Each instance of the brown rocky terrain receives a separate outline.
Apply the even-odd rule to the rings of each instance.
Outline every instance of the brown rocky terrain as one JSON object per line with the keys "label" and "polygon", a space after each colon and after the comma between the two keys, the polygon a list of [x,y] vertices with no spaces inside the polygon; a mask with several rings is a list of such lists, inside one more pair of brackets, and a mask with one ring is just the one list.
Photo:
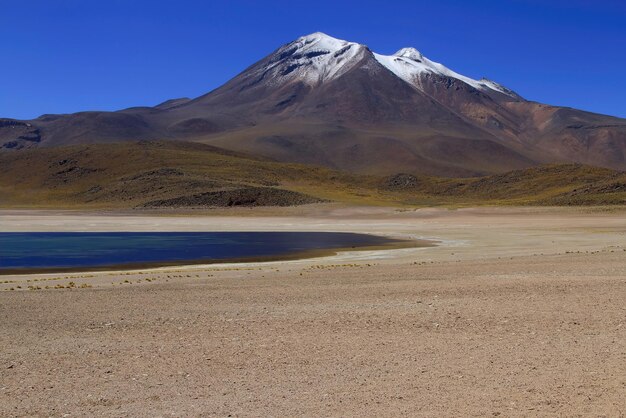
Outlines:
{"label": "brown rocky terrain", "polygon": [[325,202],[324,200],[305,195],[301,193],[268,187],[247,187],[238,189],[222,190],[184,196],[168,199],[147,202],[141,206],[147,208],[170,207],[176,208],[187,207],[224,207],[243,206],[247,207],[262,206],[291,206]]}
{"label": "brown rocky terrain", "polygon": [[24,150],[0,154],[0,207],[93,208],[132,208],[270,206],[286,206],[328,202],[338,204],[423,206],[444,205],[620,205],[626,203],[626,174],[613,170],[574,164],[547,165],[475,178],[448,178],[402,173],[389,176],[362,175],[310,165],[282,163],[193,142],[163,141],[145,141],[108,144],[81,145]]}

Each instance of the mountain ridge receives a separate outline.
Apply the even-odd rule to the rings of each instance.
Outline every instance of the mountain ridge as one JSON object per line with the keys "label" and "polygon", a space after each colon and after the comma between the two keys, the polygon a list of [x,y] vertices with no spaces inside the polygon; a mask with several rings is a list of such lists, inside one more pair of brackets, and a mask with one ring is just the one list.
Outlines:
{"label": "mountain ridge", "polygon": [[287,43],[211,92],[195,98],[171,99],[153,107],[130,108],[115,112],[82,112],[66,115],[45,115],[29,121],[0,119],[0,149],[7,151],[23,148],[157,139],[195,141],[287,162],[321,164],[331,168],[369,174],[392,174],[400,172],[456,177],[493,174],[548,163],[583,163],[621,170],[626,169],[626,120],[587,112],[528,101],[507,87],[487,79],[473,80],[427,58],[414,48],[402,48],[396,54],[387,56],[374,53],[366,45],[340,40],[317,32]]}

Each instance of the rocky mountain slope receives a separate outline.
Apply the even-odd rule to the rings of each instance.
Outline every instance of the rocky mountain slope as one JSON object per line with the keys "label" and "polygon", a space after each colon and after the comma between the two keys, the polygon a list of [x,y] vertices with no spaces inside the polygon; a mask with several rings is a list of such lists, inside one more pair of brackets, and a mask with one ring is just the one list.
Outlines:
{"label": "rocky mountain slope", "polygon": [[401,172],[455,177],[484,175],[549,163],[582,163],[622,170],[626,169],[626,120],[567,108],[550,106],[528,101],[508,88],[487,79],[475,80],[457,73],[425,57],[414,48],[404,48],[389,56],[374,53],[365,45],[340,40],[315,32],[284,45],[219,88],[195,99],[174,99],[153,107],[131,108],[116,112],[83,112],[67,115],[44,115],[32,121],[0,120],[0,146],[4,152],[25,148],[53,147],[62,145],[143,140],[180,140],[201,142],[286,162],[308,163],[361,173],[387,175]]}

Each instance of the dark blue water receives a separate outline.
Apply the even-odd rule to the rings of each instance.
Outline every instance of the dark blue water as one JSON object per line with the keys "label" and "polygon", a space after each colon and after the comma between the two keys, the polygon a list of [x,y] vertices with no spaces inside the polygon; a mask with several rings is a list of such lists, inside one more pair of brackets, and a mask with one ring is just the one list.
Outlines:
{"label": "dark blue water", "polygon": [[27,232],[23,233],[0,233],[0,273],[12,270],[57,270],[100,268],[119,266],[162,265],[254,259],[278,258],[313,250],[344,248],[382,245],[394,242],[387,238],[361,234],[322,232],[111,232],[103,233]]}

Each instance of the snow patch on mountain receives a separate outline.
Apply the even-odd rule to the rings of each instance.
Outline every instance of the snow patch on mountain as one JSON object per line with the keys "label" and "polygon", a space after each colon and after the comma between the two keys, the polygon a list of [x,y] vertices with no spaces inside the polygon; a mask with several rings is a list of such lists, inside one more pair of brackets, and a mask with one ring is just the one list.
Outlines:
{"label": "snow patch on mountain", "polygon": [[[279,49],[272,57],[267,65],[259,70],[256,76],[266,80],[271,84],[280,84],[297,80],[313,86],[326,82],[341,76],[354,67],[369,53],[381,64],[403,80],[411,84],[414,88],[421,89],[422,75],[427,74],[434,74],[459,80],[481,91],[494,91],[515,98],[519,97],[512,91],[494,82],[485,79],[477,80],[464,76],[453,71],[441,64],[430,60],[414,48],[404,48],[389,56],[373,53],[364,45],[334,38],[321,32],[317,32],[309,35],[303,36]],[[271,77],[266,76],[271,73]]]}
{"label": "snow patch on mountain", "polygon": [[457,79],[479,90],[483,91],[489,89],[511,96],[511,91],[494,82],[484,79],[478,81],[462,75],[453,71],[441,64],[430,60],[414,48],[403,48],[391,56],[387,56],[374,53],[374,57],[383,65],[399,77],[417,87],[420,87],[420,76],[423,74],[434,74]]}
{"label": "snow patch on mountain", "polygon": [[314,85],[331,80],[343,74],[358,63],[358,59],[368,48],[357,43],[340,40],[319,32],[310,35],[304,36],[278,50],[275,55],[277,59],[266,70],[271,71],[274,66],[280,66],[280,70],[277,75],[281,82],[288,80],[298,79],[310,85]]}

